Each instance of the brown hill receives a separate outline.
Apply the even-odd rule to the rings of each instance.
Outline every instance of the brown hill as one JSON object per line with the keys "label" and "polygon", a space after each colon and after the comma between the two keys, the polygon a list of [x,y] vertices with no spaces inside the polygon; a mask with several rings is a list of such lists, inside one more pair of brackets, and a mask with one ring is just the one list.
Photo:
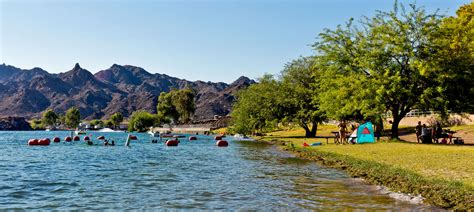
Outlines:
{"label": "brown hill", "polygon": [[239,90],[245,88],[255,82],[246,77],[241,77],[232,84],[197,81],[189,81],[157,73],[153,74],[139,67],[127,65],[113,65],[109,68],[98,72],[94,75],[77,64],[69,71],[58,74],[51,74],[40,68],[26,70],[3,64],[0,68],[0,116],[21,116],[29,118],[40,116],[41,112],[47,109],[52,109],[57,112],[62,113],[72,106],[78,107],[82,116],[89,119],[107,117],[116,112],[119,112],[128,117],[133,111],[144,110],[154,113],[156,112],[157,98],[161,92],[166,92],[174,88],[180,89],[185,88],[191,88],[196,91],[196,107],[195,120],[209,119],[217,115],[223,116],[230,112],[235,93]]}

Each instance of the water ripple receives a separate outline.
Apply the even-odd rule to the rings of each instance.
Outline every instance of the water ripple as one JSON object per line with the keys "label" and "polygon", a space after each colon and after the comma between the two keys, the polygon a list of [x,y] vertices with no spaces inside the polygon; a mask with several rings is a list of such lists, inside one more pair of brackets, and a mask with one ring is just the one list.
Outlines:
{"label": "water ripple", "polygon": [[[70,132],[38,132],[0,132],[0,210],[152,210],[156,209],[223,210],[305,210],[380,209],[385,210],[396,209],[425,209],[430,207],[412,205],[394,200],[385,195],[377,193],[368,186],[352,182],[350,178],[343,172],[318,166],[312,162],[295,158],[282,153],[267,145],[254,145],[247,143],[231,142],[229,148],[217,148],[210,137],[199,136],[199,140],[191,142],[183,140],[178,147],[171,148],[165,147],[162,143],[154,144],[150,142],[152,138],[145,134],[138,134],[139,140],[133,142],[130,148],[123,146],[126,134],[120,133],[110,133],[104,135],[116,141],[117,146],[113,147],[99,146],[87,146],[83,142],[53,143],[49,147],[27,146],[26,142],[29,138],[56,137],[65,138]],[[91,138],[96,138],[99,134],[93,132]]]}

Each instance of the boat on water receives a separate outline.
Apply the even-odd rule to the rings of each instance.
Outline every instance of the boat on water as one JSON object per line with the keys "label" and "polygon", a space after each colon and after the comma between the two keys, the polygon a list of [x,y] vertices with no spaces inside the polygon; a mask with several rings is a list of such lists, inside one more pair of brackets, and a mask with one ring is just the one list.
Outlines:
{"label": "boat on water", "polygon": [[117,133],[121,132],[125,132],[126,131],[122,131],[114,130],[110,128],[104,128],[97,131],[98,132],[107,132],[105,133],[113,132],[117,132]]}
{"label": "boat on water", "polygon": [[151,137],[160,137],[160,133],[158,132],[147,131],[149,132],[147,133],[151,135]]}
{"label": "boat on water", "polygon": [[160,134],[159,138],[160,137],[165,138],[183,138],[187,137],[185,135],[181,135],[177,134],[165,133],[167,134]]}
{"label": "boat on water", "polygon": [[175,135],[167,133],[165,134],[160,134],[160,137],[165,138],[171,138]]}
{"label": "boat on water", "polygon": [[84,135],[88,133],[84,130],[75,130],[75,134],[78,135]]}
{"label": "boat on water", "polygon": [[234,135],[234,140],[237,141],[256,141],[256,140],[250,137],[243,135],[239,134],[235,134],[237,135]]}

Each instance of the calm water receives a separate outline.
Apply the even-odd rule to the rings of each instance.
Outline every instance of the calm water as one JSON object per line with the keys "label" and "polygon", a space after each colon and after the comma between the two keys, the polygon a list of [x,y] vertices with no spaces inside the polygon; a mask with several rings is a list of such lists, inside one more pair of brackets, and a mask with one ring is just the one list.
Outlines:
{"label": "calm water", "polygon": [[[148,134],[138,134],[139,141],[132,141],[132,147],[122,146],[126,137],[126,133],[100,133],[117,141],[119,146],[87,146],[81,142],[69,143],[53,143],[49,146],[26,146],[28,138],[57,137],[65,138],[70,132],[0,132],[0,210],[7,209],[192,209],[328,209],[359,208],[382,209],[419,208],[426,207],[397,201],[378,193],[371,187],[356,182],[341,171],[324,168],[312,162],[296,159],[282,153],[270,146],[233,142],[226,148],[217,148],[210,137],[200,136],[198,141],[188,141],[183,138],[179,147],[166,147],[163,143],[152,144]],[[97,137],[99,133],[91,133],[93,138]]]}

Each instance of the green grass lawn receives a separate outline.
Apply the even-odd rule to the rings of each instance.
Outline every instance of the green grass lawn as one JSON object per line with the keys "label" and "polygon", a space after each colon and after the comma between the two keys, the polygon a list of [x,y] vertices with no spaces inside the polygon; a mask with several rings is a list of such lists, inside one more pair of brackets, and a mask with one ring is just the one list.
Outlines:
{"label": "green grass lawn", "polygon": [[459,181],[474,188],[474,147],[468,146],[425,145],[401,142],[382,142],[374,144],[348,145],[326,145],[318,147],[309,147],[316,148],[321,151],[331,152],[346,155],[364,160],[369,160],[413,171],[425,177],[442,179],[452,181]]}
{"label": "green grass lawn", "polygon": [[[303,142],[312,143],[318,141],[323,142],[323,146],[311,147],[306,148],[327,152],[350,156],[358,159],[374,161],[392,166],[410,170],[415,172],[425,177],[431,178],[442,179],[450,181],[459,181],[468,186],[474,188],[474,146],[441,145],[431,144],[433,145],[409,143],[394,141],[384,141],[372,144],[344,145],[337,145],[333,144],[331,138],[328,146],[325,139],[303,138],[304,130],[296,129],[294,130],[272,132],[262,139],[267,140],[275,139],[293,142],[297,146],[301,147]],[[334,126],[328,125],[322,125],[318,131],[318,135],[330,135],[330,132],[338,129]],[[460,130],[474,132],[474,125],[465,125],[467,126],[453,127],[453,130]]]}
{"label": "green grass lawn", "polygon": [[[327,145],[325,139],[304,138],[304,130],[299,129],[272,132],[260,138],[267,141],[275,140],[284,141],[283,149],[291,150],[300,157],[318,161],[328,166],[343,169],[355,177],[361,177],[374,184],[386,186],[396,191],[414,194],[420,194],[426,198],[426,202],[440,207],[464,210],[474,208],[473,198],[474,194],[474,164],[474,146],[467,146],[432,144],[421,144],[398,141],[386,140],[371,144],[339,145],[334,144],[332,138]],[[319,127],[317,135],[331,135],[331,131],[337,131],[336,126],[324,125]],[[469,125],[451,128],[465,133],[470,137],[474,132],[474,126]],[[317,141],[323,142],[323,146],[309,147],[303,147],[303,142],[310,144]],[[291,147],[290,143],[294,144],[295,148]]]}

